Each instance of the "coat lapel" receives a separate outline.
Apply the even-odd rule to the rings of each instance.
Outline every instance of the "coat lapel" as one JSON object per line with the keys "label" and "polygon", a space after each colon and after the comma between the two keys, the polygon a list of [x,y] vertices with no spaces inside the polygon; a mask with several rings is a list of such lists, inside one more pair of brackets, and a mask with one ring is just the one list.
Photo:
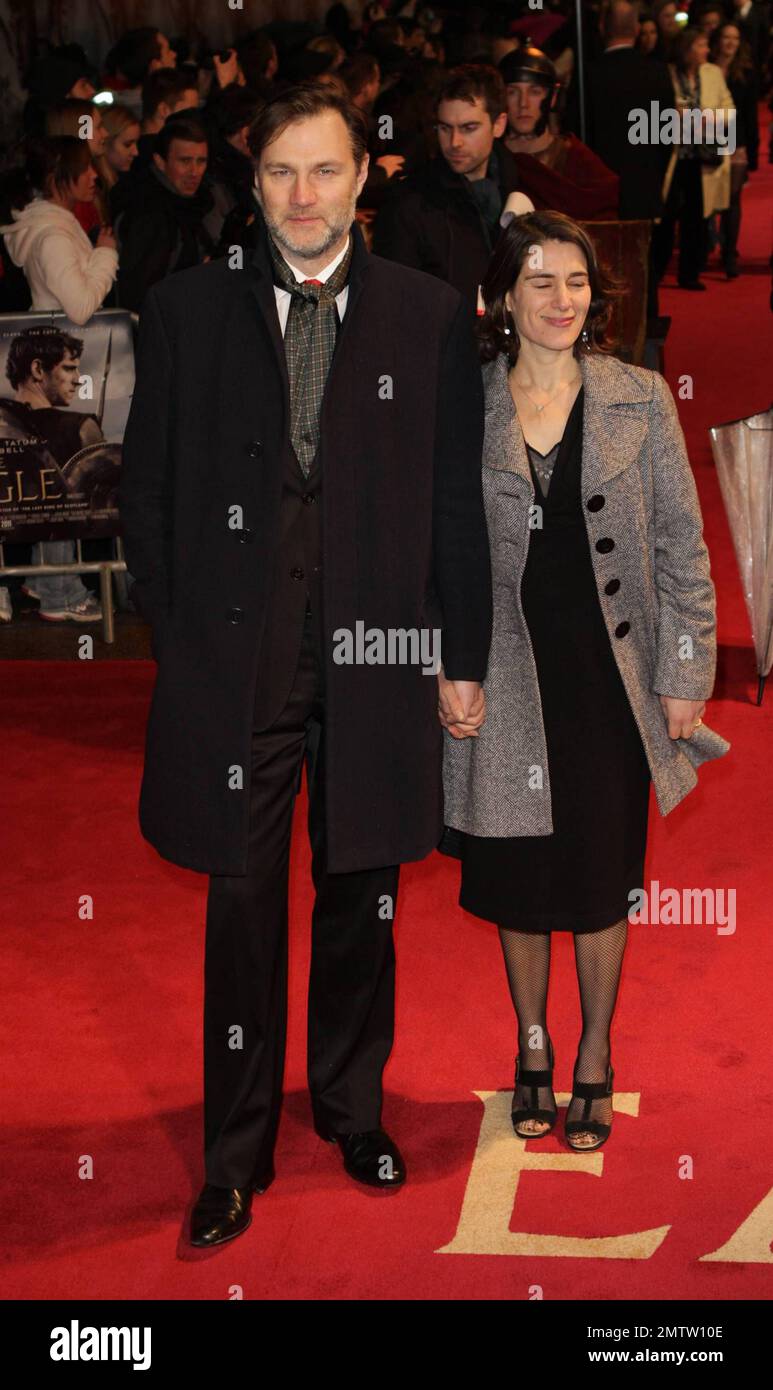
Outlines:
{"label": "coat lapel", "polygon": [[647,431],[646,413],[635,408],[653,399],[652,377],[641,377],[639,369],[631,369],[617,358],[600,354],[592,354],[580,359],[585,391],[583,418],[583,447],[582,478],[584,498],[591,495],[611,479],[631,466],[638,456]]}
{"label": "coat lapel", "polygon": [[[613,477],[631,466],[637,457],[647,429],[645,415],[632,408],[652,399],[652,383],[614,357],[589,353],[580,359],[584,387],[582,476],[584,495],[589,495]],[[483,367],[486,397],[486,420],[483,455],[484,466],[510,472],[518,477],[533,491],[526,449],[508,383],[508,360],[504,353]]]}

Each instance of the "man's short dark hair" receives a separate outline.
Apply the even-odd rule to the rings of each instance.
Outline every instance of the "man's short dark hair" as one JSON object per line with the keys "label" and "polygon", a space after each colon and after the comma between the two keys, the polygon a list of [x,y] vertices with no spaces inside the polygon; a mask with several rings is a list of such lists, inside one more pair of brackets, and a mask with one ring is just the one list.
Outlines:
{"label": "man's short dark hair", "polygon": [[495,66],[482,63],[469,63],[459,65],[448,72],[441,85],[436,98],[436,112],[441,102],[459,100],[473,103],[477,100],[481,101],[493,123],[507,108],[507,96],[505,84],[501,74]]}
{"label": "man's short dark hair", "polygon": [[6,364],[6,376],[15,391],[29,379],[33,362],[39,359],[44,371],[49,372],[63,360],[66,354],[76,358],[82,357],[84,341],[57,329],[41,326],[26,330],[14,336],[11,343]]}
{"label": "man's short dark hair", "polygon": [[363,51],[358,51],[350,56],[339,68],[338,73],[345,83],[351,98],[355,98],[379,73],[378,61],[374,54]]}
{"label": "man's short dark hair", "polygon": [[106,69],[109,74],[121,73],[132,87],[140,85],[148,74],[151,62],[161,57],[160,31],[155,27],[147,26],[128,31],[124,34],[111,51],[106,61]]}
{"label": "man's short dark hair", "polygon": [[179,112],[169,117],[160,131],[155,138],[154,153],[159,154],[164,160],[168,159],[171,144],[174,139],[196,143],[205,143],[209,149],[209,136],[206,128],[202,121],[194,116],[190,116],[185,112]]}
{"label": "man's short dark hair", "polygon": [[207,104],[205,115],[207,120],[222,137],[229,138],[245,127],[252,124],[264,103],[262,98],[250,88],[233,83],[219,91]]}
{"label": "man's short dark hair", "polygon": [[195,90],[197,86],[195,73],[185,68],[160,68],[149,73],[142,86],[142,115],[145,120],[152,119],[156,114],[161,103],[170,104],[188,90]]}
{"label": "man's short dark hair", "polygon": [[365,117],[348,99],[324,84],[309,82],[290,87],[266,103],[250,129],[248,143],[256,164],[264,148],[290,125],[330,110],[338,111],[348,128],[355,165],[359,168],[366,153],[368,129]]}

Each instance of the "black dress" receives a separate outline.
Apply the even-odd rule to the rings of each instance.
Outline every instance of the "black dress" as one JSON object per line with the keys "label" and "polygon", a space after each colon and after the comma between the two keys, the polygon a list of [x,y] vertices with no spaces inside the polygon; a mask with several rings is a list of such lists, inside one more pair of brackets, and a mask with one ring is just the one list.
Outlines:
{"label": "black dress", "polygon": [[627,916],[631,891],[643,888],[650,778],[648,763],[603,619],[582,507],[581,482],[583,392],[581,388],[568,418],[545,496],[535,471],[543,457],[527,446],[537,499],[543,507],[543,527],[530,530],[528,554],[521,585],[522,608],[534,651],[546,738],[554,831],[551,835],[496,838],[460,834],[462,868],[460,905],[473,914],[523,932],[596,932]]}

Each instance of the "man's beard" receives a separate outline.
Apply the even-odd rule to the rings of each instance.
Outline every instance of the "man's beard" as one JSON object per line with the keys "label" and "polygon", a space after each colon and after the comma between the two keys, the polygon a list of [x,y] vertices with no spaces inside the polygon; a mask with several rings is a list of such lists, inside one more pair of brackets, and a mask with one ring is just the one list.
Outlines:
{"label": "man's beard", "polygon": [[271,235],[283,253],[287,253],[306,259],[316,258],[322,255],[347,233],[355,219],[357,194],[354,189],[348,204],[344,209],[338,211],[320,232],[318,241],[296,244],[291,238],[292,223],[286,220],[281,223],[271,216],[265,207],[261,204],[264,220]]}

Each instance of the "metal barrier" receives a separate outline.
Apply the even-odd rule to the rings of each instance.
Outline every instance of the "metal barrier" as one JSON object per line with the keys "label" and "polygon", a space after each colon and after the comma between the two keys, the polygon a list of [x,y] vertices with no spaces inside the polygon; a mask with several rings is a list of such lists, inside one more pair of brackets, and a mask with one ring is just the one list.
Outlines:
{"label": "metal barrier", "polygon": [[114,626],[112,574],[126,574],[126,566],[123,554],[122,537],[113,537],[112,541],[117,553],[117,558],[113,560],[88,562],[82,559],[81,540],[76,540],[76,563],[53,565],[48,564],[36,565],[6,566],[4,562],[4,548],[0,542],[0,578],[11,576],[36,576],[73,573],[77,574],[94,573],[99,574],[102,611],[102,635],[105,643],[113,643],[115,639]]}

